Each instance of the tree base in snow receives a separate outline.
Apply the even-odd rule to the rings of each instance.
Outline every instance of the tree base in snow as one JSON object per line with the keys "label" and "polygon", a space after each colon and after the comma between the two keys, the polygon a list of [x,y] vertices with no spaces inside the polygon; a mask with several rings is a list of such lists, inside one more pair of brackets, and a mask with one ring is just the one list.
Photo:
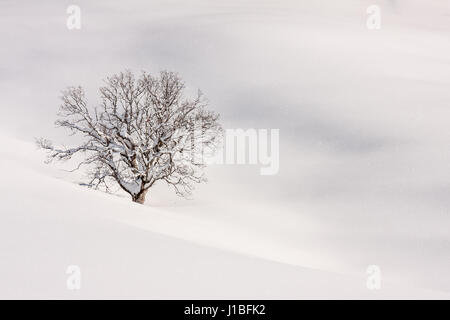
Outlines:
{"label": "tree base in snow", "polygon": [[137,195],[132,197],[132,201],[140,204],[144,204],[145,203],[145,199],[147,191],[143,191],[141,192]]}

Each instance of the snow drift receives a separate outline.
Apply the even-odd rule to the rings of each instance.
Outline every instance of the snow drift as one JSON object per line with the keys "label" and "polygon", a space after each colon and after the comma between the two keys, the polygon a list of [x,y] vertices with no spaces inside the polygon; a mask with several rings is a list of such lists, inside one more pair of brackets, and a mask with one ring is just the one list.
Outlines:
{"label": "snow drift", "polygon": [[[175,206],[164,206],[160,204],[137,205],[127,199],[86,188],[61,178],[61,171],[45,167],[39,162],[44,155],[31,144],[3,136],[0,140],[2,147],[0,161],[4,174],[0,188],[1,197],[0,208],[0,268],[1,298],[168,298],[176,299],[207,298],[376,298],[396,297],[417,298],[446,297],[444,293],[411,287],[407,284],[383,282],[383,291],[368,291],[364,272],[343,274],[334,270],[315,269],[303,266],[318,263],[306,254],[302,256],[301,251],[281,245],[280,238],[284,232],[269,225],[261,226],[261,221],[254,224],[254,228],[248,228],[244,222],[226,221],[226,208],[213,207],[222,210],[220,217],[208,212],[212,207],[180,202]],[[81,271],[81,289],[72,291],[66,288],[66,268],[70,265],[78,265]],[[271,233],[258,236],[256,229],[272,229]],[[242,208],[236,200],[232,205]]]}

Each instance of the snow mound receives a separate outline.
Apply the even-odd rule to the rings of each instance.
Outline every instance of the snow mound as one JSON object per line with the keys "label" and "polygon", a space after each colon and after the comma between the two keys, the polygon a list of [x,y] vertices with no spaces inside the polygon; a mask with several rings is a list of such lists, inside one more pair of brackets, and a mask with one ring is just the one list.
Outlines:
{"label": "snow mound", "polygon": [[[31,144],[2,136],[1,141],[0,163],[4,171],[0,192],[0,298],[142,298],[203,299],[320,298],[427,298],[446,297],[442,293],[383,282],[383,289],[371,291],[366,288],[366,277],[364,273],[343,275],[331,270],[326,271],[280,262],[286,256],[295,252],[290,248],[284,248],[270,241],[270,235],[256,237],[249,228],[234,229],[213,214],[209,215],[208,205],[193,205],[191,201],[184,205],[166,207],[153,203],[143,206],[133,203],[128,199],[95,191],[57,177],[58,172],[40,164],[43,155]],[[67,277],[66,270],[69,265],[79,266],[81,271],[81,290],[69,290],[66,285]],[[232,204],[239,210],[239,203]]]}

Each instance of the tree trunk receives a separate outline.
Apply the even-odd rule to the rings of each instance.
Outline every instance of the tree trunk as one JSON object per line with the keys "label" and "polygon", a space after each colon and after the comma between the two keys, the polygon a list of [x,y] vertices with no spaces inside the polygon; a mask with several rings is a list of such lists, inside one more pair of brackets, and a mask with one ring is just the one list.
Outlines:
{"label": "tree trunk", "polygon": [[136,195],[132,197],[132,201],[140,204],[144,204],[145,200],[146,194],[148,190],[142,190]]}

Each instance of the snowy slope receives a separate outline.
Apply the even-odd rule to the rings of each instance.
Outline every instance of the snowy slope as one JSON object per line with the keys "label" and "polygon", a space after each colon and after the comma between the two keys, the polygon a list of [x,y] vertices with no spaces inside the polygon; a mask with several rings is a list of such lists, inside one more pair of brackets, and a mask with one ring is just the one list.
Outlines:
{"label": "snowy slope", "polygon": [[[42,155],[32,144],[9,138],[1,137],[0,164],[4,171],[0,192],[0,271],[0,298],[215,298],[334,298],[445,297],[445,293],[414,288],[404,284],[383,283],[383,291],[370,291],[365,288],[365,273],[343,275],[330,270],[318,270],[302,266],[277,262],[283,256],[279,251],[294,252],[270,242],[270,237],[265,237],[265,243],[258,243],[251,230],[238,230],[228,227],[219,220],[215,221],[216,228],[204,208],[187,204],[179,210],[170,207],[133,204],[127,199],[87,189],[71,182],[54,177],[59,173],[39,165]],[[81,290],[71,291],[66,288],[66,267],[77,264],[81,269]],[[305,264],[312,262],[304,259]]]}
{"label": "snowy slope", "polygon": [[[0,297],[234,297],[310,297],[447,297],[450,290],[450,205],[449,92],[450,83],[449,0],[376,0],[382,11],[382,28],[373,32],[366,28],[367,8],[374,0],[239,0],[223,2],[219,0],[77,1],[82,11],[82,30],[70,31],[66,29],[66,5],[53,0],[30,2],[1,2],[0,39],[9,45],[0,50],[0,166]],[[39,135],[68,145],[72,141],[53,127],[60,90],[69,85],[84,85],[91,102],[96,104],[97,90],[105,76],[125,69],[154,72],[164,69],[179,71],[192,90],[202,89],[210,101],[211,108],[220,113],[225,128],[280,128],[280,172],[274,176],[260,176],[258,166],[211,166],[208,170],[209,183],[198,187],[193,200],[183,201],[160,185],[150,192],[146,206],[133,205],[127,197],[108,195],[81,187],[82,176],[61,171],[61,166],[45,166],[42,155],[30,142]],[[82,268],[82,290],[77,292],[65,290],[66,268],[71,263]],[[377,264],[382,270],[382,290],[375,292],[366,290],[366,267]],[[62,166],[73,169],[74,163]]]}

